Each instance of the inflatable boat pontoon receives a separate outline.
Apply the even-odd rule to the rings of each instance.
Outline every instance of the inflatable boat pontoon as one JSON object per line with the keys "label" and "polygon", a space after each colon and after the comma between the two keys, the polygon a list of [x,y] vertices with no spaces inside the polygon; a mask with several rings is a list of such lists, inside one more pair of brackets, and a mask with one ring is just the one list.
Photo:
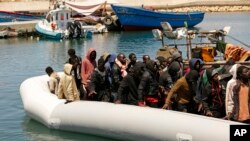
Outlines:
{"label": "inflatable boat pontoon", "polygon": [[50,78],[46,75],[30,78],[23,82],[20,87],[20,92],[24,107],[25,112],[33,119],[45,125],[49,128],[90,134],[126,140],[147,141],[155,141],[153,140],[162,141],[229,141],[230,133],[230,125],[235,124],[240,124],[240,123],[218,119],[214,118],[191,114],[167,110],[127,105],[102,102],[86,101],[78,101],[66,104],[64,99],[58,99],[55,95],[50,93],[47,82]]}

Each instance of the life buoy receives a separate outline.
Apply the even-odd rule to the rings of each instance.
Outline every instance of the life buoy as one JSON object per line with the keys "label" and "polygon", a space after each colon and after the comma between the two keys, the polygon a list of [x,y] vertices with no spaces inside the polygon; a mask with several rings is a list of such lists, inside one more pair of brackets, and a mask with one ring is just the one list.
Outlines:
{"label": "life buoy", "polygon": [[51,27],[53,31],[54,30],[56,29],[56,24],[55,23],[51,23]]}
{"label": "life buoy", "polygon": [[103,23],[106,25],[111,25],[113,22],[114,21],[112,17],[108,15],[104,17],[106,18],[103,19]]}

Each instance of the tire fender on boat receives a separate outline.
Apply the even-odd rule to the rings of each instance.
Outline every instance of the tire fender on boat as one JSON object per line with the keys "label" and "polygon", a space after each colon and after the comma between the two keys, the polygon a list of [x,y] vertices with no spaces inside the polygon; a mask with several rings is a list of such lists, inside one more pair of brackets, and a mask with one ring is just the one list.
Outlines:
{"label": "tire fender on boat", "polygon": [[105,18],[103,19],[103,23],[106,25],[111,25],[113,23],[114,19],[109,15],[105,16]]}

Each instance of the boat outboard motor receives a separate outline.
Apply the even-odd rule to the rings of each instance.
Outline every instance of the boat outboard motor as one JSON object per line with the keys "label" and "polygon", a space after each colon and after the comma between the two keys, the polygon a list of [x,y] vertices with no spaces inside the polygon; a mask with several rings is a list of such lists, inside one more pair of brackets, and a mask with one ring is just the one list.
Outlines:
{"label": "boat outboard motor", "polygon": [[74,34],[74,28],[75,30],[74,23],[70,22],[67,22],[67,29],[69,33],[69,38],[73,38]]}
{"label": "boat outboard motor", "polygon": [[77,38],[81,37],[81,27],[82,27],[80,22],[78,21],[74,21],[74,30],[75,34],[74,32],[75,35],[73,35]]}

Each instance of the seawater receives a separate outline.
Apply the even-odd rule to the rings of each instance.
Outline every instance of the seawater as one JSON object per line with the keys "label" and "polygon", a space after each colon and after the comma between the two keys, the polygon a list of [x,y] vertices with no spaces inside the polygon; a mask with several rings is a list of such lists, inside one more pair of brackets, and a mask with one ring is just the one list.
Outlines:
{"label": "seawater", "polygon": [[[84,57],[87,50],[91,47],[95,48],[97,52],[97,59],[103,52],[116,53],[123,52],[127,55],[133,52],[137,54],[138,61],[142,59],[142,55],[147,54],[152,58],[155,58],[156,52],[161,46],[161,42],[154,39],[151,31],[146,31],[144,32],[112,32],[101,34],[93,35],[92,39],[64,40],[66,41],[39,40],[28,38],[20,38],[0,39],[0,119],[0,140],[3,141],[18,141],[24,141],[28,140],[35,141],[52,141],[56,140],[65,141],[85,140],[92,141],[107,141],[112,139],[90,135],[68,132],[52,130],[26,116],[21,99],[19,91],[20,84],[27,78],[45,74],[44,69],[48,66],[52,66],[57,71],[63,71],[63,65],[66,61],[68,59],[67,50],[71,48],[75,49],[77,55]],[[250,45],[250,12],[237,13],[207,13],[202,23],[196,26],[196,28],[205,30],[221,29],[225,26],[231,26],[230,35],[238,39],[246,44]],[[227,41],[236,44],[240,44],[231,38],[226,38]],[[166,40],[166,43],[170,43],[174,41]]]}

